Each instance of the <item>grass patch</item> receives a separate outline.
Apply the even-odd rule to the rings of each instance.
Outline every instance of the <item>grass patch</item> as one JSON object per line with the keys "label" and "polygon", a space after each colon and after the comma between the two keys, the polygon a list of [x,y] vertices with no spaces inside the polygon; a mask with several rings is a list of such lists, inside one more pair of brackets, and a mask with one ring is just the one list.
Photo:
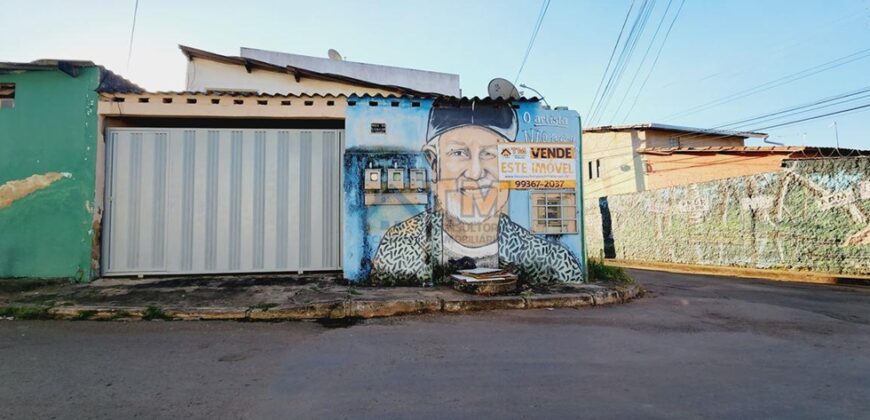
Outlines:
{"label": "grass patch", "polygon": [[0,317],[10,317],[17,320],[45,320],[52,319],[55,317],[48,311],[49,307],[20,307],[12,306],[10,307],[0,307]]}
{"label": "grass patch", "polygon": [[604,281],[622,284],[632,284],[634,281],[622,267],[606,266],[602,260],[594,258],[588,258],[588,270],[591,281]]}
{"label": "grass patch", "polygon": [[113,320],[127,319],[132,317],[132,316],[129,312],[124,310],[120,310],[112,314],[112,315],[107,319],[115,321]]}
{"label": "grass patch", "polygon": [[72,319],[77,320],[87,320],[93,318],[97,313],[97,311],[93,310],[82,310]]}
{"label": "grass patch", "polygon": [[260,303],[250,307],[251,310],[258,309],[263,311],[267,311],[272,308],[276,307],[279,305],[276,303]]}
{"label": "grass patch", "polygon": [[353,287],[350,287],[347,291],[348,294],[353,295],[362,295],[362,292]]}
{"label": "grass patch", "polygon": [[142,319],[147,321],[156,320],[172,320],[172,317],[168,314],[161,308],[157,306],[149,306],[142,312]]}

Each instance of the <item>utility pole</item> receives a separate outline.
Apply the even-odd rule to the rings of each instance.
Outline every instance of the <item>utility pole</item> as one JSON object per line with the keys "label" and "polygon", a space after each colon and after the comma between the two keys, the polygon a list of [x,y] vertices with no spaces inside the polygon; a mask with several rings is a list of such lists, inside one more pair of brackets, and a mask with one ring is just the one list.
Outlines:
{"label": "utility pole", "polygon": [[839,149],[839,140],[837,123],[835,120],[832,124],[835,134],[836,148]]}

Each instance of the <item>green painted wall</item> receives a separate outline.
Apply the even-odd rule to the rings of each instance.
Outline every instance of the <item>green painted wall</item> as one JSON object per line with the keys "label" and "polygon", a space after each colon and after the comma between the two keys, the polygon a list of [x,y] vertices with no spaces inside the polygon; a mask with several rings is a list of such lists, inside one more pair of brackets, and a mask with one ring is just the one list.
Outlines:
{"label": "green painted wall", "polygon": [[[588,246],[594,256],[604,253],[616,258],[633,260],[791,270],[849,274],[870,274],[870,157],[786,160],[786,167],[780,171],[610,197],[585,203]],[[603,240],[609,230],[611,234],[608,241]]]}
{"label": "green painted wall", "polygon": [[95,194],[97,119],[97,88],[99,81],[99,68],[84,68],[76,78],[59,71],[32,71],[16,74],[0,74],[0,82],[16,84],[15,108],[0,108],[0,184],[50,172],[71,174],[68,178],[63,178],[0,209],[0,278],[68,278],[87,282],[91,277],[92,212]]}

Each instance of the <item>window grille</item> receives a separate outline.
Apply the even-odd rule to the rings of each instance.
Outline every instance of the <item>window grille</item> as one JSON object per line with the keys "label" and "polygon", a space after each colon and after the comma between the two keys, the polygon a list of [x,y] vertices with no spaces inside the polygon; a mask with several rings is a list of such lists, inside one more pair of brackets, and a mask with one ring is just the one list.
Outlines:
{"label": "window grille", "polygon": [[532,232],[536,233],[559,234],[577,234],[577,218],[576,195],[574,191],[561,191],[551,192],[531,192],[532,206]]}

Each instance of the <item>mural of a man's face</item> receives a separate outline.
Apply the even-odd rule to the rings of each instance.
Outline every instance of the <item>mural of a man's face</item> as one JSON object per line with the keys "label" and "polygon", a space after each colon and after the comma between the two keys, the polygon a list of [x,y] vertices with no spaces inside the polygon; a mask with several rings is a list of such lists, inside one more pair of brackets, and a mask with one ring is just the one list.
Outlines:
{"label": "mural of a man's face", "polygon": [[460,222],[471,224],[479,223],[498,215],[508,200],[508,190],[500,191],[498,183],[498,143],[506,140],[491,130],[479,126],[469,125],[443,132],[439,138],[436,174],[436,189],[439,199],[440,209]]}

